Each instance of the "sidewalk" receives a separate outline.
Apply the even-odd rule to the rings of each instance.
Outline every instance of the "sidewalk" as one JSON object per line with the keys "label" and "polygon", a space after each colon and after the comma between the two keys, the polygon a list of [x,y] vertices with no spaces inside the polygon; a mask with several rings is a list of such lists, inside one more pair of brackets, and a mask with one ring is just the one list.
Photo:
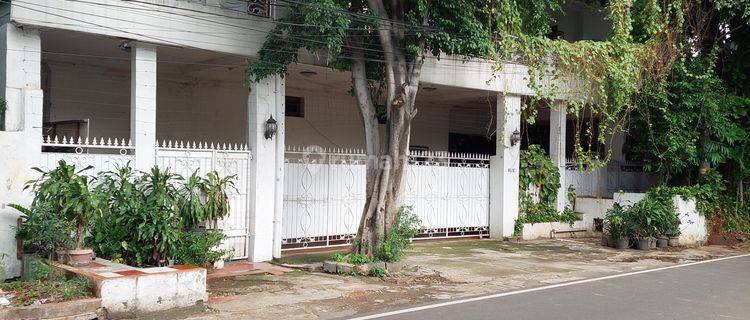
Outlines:
{"label": "sidewalk", "polygon": [[[407,268],[401,274],[381,280],[376,278],[332,275],[318,272],[298,271],[287,272],[280,275],[248,275],[208,280],[210,296],[208,308],[188,312],[178,311],[157,315],[160,320],[181,318],[204,319],[327,319],[401,307],[408,305],[539,286],[625,272],[634,271],[750,252],[747,245],[739,247],[710,246],[698,248],[684,248],[647,252],[632,250],[617,251],[599,246],[598,239],[578,240],[549,240],[514,243],[485,240],[474,240],[428,243],[416,245],[406,259]],[[308,264],[324,260],[330,253],[283,258],[281,262],[289,264]]]}

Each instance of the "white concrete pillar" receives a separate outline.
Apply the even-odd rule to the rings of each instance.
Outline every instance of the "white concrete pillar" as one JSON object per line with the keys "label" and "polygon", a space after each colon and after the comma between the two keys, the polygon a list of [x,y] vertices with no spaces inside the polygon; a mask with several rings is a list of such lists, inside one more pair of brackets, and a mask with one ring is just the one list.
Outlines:
{"label": "white concrete pillar", "polygon": [[131,121],[130,134],[132,142],[135,147],[135,169],[143,171],[150,171],[155,164],[156,128],[156,107],[157,73],[157,51],[154,45],[144,43],[134,42],[131,45],[131,108],[130,117]]}
{"label": "white concrete pillar", "polygon": [[550,109],[550,156],[553,163],[558,169],[560,176],[560,188],[557,195],[556,208],[558,212],[562,212],[567,204],[567,195],[566,170],[566,156],[565,152],[566,144],[566,115],[567,103],[563,101],[555,101],[554,105]]}
{"label": "white concrete pillar", "polygon": [[519,213],[519,163],[520,143],[511,146],[511,137],[514,131],[520,131],[520,116],[521,96],[515,95],[508,95],[500,93],[497,100],[497,140],[496,155],[491,158],[490,167],[490,237],[499,239],[513,235],[514,225]]}
{"label": "white concrete pillar", "polygon": [[20,213],[6,205],[13,203],[28,206],[32,199],[32,193],[23,190],[25,182],[38,177],[32,167],[38,166],[41,157],[43,96],[41,88],[41,42],[38,30],[30,28],[20,29],[9,23],[0,26],[0,95],[6,102],[7,107],[3,125],[4,129],[0,131],[0,252],[8,255],[4,258],[5,268],[5,277],[15,277],[20,275],[21,263],[17,258],[15,233],[10,226],[15,225]]}
{"label": "white concrete pillar", "polygon": [[[250,218],[249,229],[249,261],[266,261],[281,255],[281,216],[283,205],[283,184],[285,121],[285,80],[279,76],[273,76],[251,85],[248,100],[248,140],[254,159],[250,162],[249,211]],[[266,121],[272,116],[276,120],[278,129],[276,135],[269,139],[265,137],[266,127]]]}

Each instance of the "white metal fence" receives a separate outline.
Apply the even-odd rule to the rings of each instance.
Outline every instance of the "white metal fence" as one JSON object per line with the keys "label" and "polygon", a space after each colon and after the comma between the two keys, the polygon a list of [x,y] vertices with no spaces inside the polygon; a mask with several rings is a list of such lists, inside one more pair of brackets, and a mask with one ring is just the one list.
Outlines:
{"label": "white metal fence", "polygon": [[[171,172],[186,176],[196,171],[203,176],[212,171],[217,171],[220,176],[235,176],[235,188],[228,190],[230,205],[230,214],[219,222],[219,226],[228,237],[222,244],[222,249],[232,250],[234,259],[247,258],[249,224],[248,199],[248,169],[252,156],[246,145],[230,144],[186,143],[161,142],[156,149],[156,165],[163,168],[169,168]],[[109,139],[75,140],[67,138],[46,137],[43,142],[43,149],[40,167],[44,169],[53,169],[61,159],[80,168],[93,167],[85,173],[92,175],[105,171],[112,171],[134,160],[134,145],[124,139]]]}
{"label": "white metal fence", "polygon": [[[286,151],[285,163],[284,200],[282,238],[284,250],[316,246],[348,245],[356,234],[365,200],[365,156],[362,150],[345,150],[309,149],[290,147]],[[424,224],[420,237],[442,237],[481,236],[488,234],[489,194],[489,155],[456,154],[444,152],[414,152],[410,157],[410,164],[406,173],[404,204],[412,207]]]}
{"label": "white metal fence", "polygon": [[130,161],[134,160],[133,151],[134,147],[129,140],[121,139],[114,139],[96,138],[89,140],[52,137],[48,136],[44,138],[42,145],[44,151],[39,166],[46,170],[55,168],[60,160],[64,160],[69,164],[73,164],[78,168],[93,167],[86,173],[94,175],[101,171],[107,171],[114,170],[119,166],[124,166]]}
{"label": "white metal fence", "polygon": [[234,176],[235,189],[230,187],[227,191],[229,198],[230,212],[226,218],[219,221],[219,227],[227,237],[222,244],[222,249],[232,250],[234,259],[248,258],[249,215],[248,208],[249,177],[248,170],[252,155],[246,145],[230,144],[223,144],[219,145],[204,143],[173,143],[164,141],[157,146],[156,155],[156,165],[163,168],[168,168],[173,172],[186,177],[197,171],[199,175],[204,176],[209,172],[216,171],[221,177],[228,176]]}

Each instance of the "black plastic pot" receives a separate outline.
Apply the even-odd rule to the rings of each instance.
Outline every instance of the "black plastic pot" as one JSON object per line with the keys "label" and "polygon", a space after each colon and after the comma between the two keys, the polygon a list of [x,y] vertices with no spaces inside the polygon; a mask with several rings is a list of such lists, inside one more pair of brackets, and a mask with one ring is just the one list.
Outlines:
{"label": "black plastic pot", "polygon": [[660,237],[656,240],[656,244],[657,248],[664,248],[668,247],[669,241],[670,240],[666,237]]}
{"label": "black plastic pot", "polygon": [[601,245],[606,247],[610,246],[610,240],[609,242],[610,236],[606,234],[602,234],[601,241]]}
{"label": "black plastic pot", "polygon": [[626,237],[617,237],[619,238],[614,238],[614,247],[617,249],[627,249],[629,246],[629,239]]}
{"label": "black plastic pot", "polygon": [[650,250],[651,248],[651,239],[649,238],[638,238],[636,245],[636,249],[641,250]]}

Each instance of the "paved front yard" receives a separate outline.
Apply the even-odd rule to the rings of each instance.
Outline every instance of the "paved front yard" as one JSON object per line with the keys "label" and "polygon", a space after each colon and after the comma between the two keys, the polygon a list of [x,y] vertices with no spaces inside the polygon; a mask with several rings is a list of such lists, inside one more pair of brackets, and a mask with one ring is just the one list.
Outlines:
{"label": "paved front yard", "polygon": [[[162,320],[171,318],[216,319],[325,319],[349,316],[359,313],[398,308],[406,305],[544,285],[623,272],[652,268],[749,252],[747,245],[733,247],[713,246],[644,252],[632,250],[618,251],[601,247],[594,239],[580,240],[552,240],[512,243],[489,240],[471,240],[417,244],[406,260],[408,267],[402,274],[381,280],[376,278],[331,275],[318,272],[296,271],[279,276],[265,275],[246,276],[209,280],[210,300],[208,307],[174,311],[154,316]],[[291,264],[320,262],[331,254],[327,253],[285,258],[281,262]]]}

